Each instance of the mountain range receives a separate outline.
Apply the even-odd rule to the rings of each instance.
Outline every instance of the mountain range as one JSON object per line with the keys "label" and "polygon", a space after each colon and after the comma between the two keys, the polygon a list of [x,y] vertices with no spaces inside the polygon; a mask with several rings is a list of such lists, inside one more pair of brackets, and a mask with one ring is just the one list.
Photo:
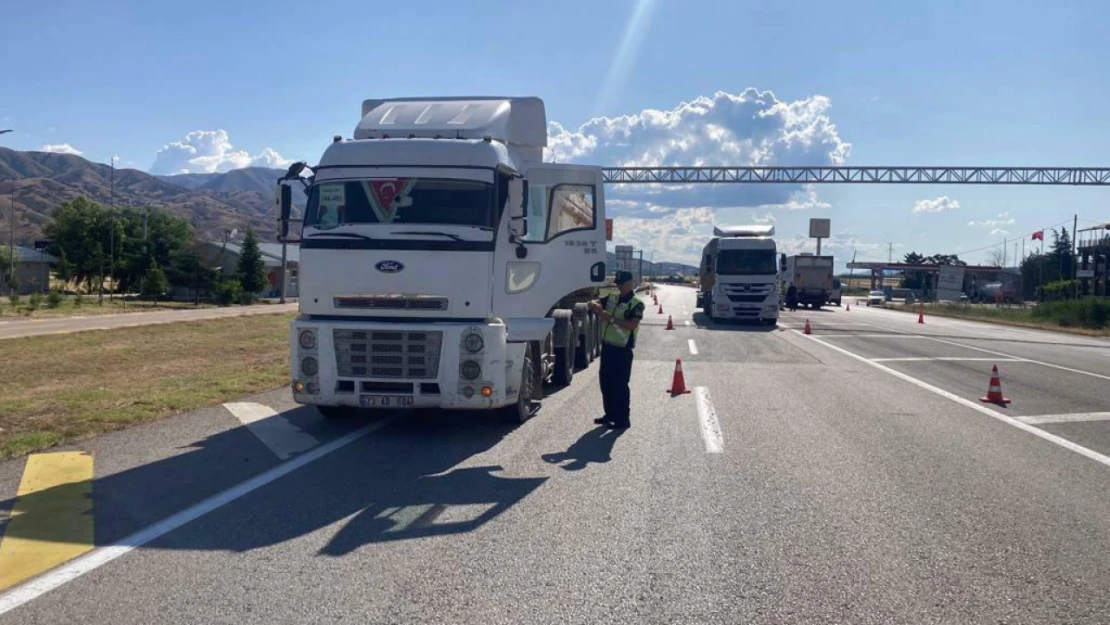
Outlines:
{"label": "mountain range", "polygon": [[[225,231],[237,229],[241,232],[251,225],[263,241],[273,241],[275,235],[274,186],[285,170],[254,167],[233,170],[223,173],[185,174],[155,176],[133,169],[112,169],[109,165],[94,163],[75,155],[30,151],[16,151],[0,147],[0,196],[0,211],[8,213],[13,192],[16,217],[15,240],[23,245],[43,237],[42,231],[52,212],[60,203],[83,195],[105,205],[157,208],[188,219],[200,236],[212,240],[221,240]],[[695,274],[696,268],[676,263],[644,261],[644,274]],[[293,192],[294,203],[302,208],[305,198],[302,193]],[[615,265],[615,254],[608,252],[606,264]]]}

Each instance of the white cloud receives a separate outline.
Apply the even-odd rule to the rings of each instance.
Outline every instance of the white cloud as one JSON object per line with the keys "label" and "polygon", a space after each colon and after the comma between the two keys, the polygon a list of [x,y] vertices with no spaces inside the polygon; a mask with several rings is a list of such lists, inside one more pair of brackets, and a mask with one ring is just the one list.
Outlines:
{"label": "white cloud", "polygon": [[991,230],[989,234],[992,236],[999,236],[1008,235],[1009,231],[998,228]]}
{"label": "white cloud", "polygon": [[[828,114],[831,105],[828,97],[817,95],[792,101],[778,100],[772,92],[749,88],[737,94],[719,92],[679,104],[670,110],[648,109],[626,116],[594,118],[574,130],[555,122],[549,123],[545,161],[584,162],[625,166],[729,165],[840,164],[849,156],[851,145],[841,139]],[[610,195],[631,199],[638,199],[664,206],[770,206],[788,209],[817,206],[816,194],[807,192],[801,185],[776,184],[756,185],[613,185]]]}
{"label": "white cloud", "polygon": [[935,199],[927,199],[919,200],[913,205],[912,213],[938,213],[958,209],[960,206],[959,202],[946,196],[942,196]]}
{"label": "white cloud", "polygon": [[259,154],[253,157],[246,151],[233,149],[228,133],[223,129],[207,131],[199,130],[188,133],[183,141],[173,142],[163,146],[157,153],[153,164],[150,169],[151,174],[205,173],[225,172],[234,169],[252,166],[271,167],[285,167],[293,161],[282,157],[271,148],[266,148]]}
{"label": "white cloud", "polygon": [[46,144],[42,146],[41,151],[45,152],[75,155],[81,156],[83,153],[67,143],[62,143],[60,144]]}
{"label": "white cloud", "polygon": [[654,261],[680,262],[697,266],[702,250],[712,237],[712,229],[717,219],[715,209],[708,207],[678,208],[663,217],[648,218],[640,217],[627,217],[614,220],[614,243],[620,245],[631,245],[639,249],[645,249],[645,259],[654,252]]}
{"label": "white cloud", "polygon": [[978,221],[969,221],[967,226],[980,226],[994,228],[1001,226],[1015,224],[1016,220],[1011,216],[1009,212],[1000,212],[995,218]]}
{"label": "white cloud", "polygon": [[831,204],[818,199],[816,191],[813,184],[807,184],[803,190],[794,192],[786,202],[778,204],[766,204],[759,207],[765,209],[796,210],[809,210],[813,209],[826,210],[831,209]]}
{"label": "white cloud", "polygon": [[774,224],[777,220],[774,214],[768,211],[764,216],[760,216],[755,213],[751,213],[751,218],[754,223],[761,224]]}

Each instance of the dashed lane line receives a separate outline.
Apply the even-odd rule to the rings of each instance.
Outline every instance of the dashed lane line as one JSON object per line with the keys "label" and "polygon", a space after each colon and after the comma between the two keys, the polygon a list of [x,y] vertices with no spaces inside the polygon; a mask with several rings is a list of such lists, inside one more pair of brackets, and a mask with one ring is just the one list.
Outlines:
{"label": "dashed lane line", "polygon": [[688,339],[688,347],[691,355],[698,355],[699,353],[697,346],[694,339]]}
{"label": "dashed lane line", "polygon": [[695,387],[696,406],[699,418],[701,431],[707,453],[721,453],[723,449],[723,438],[718,420],[707,387]]}
{"label": "dashed lane line", "polygon": [[1110,467],[1110,457],[1099,453],[1061,437],[1035,427],[976,402],[964,398],[914,377],[873,361],[865,357],[811,335],[794,330],[801,336],[907,382],[978,412],[991,417],[1109,467]]}
{"label": "dashed lane line", "polygon": [[935,361],[958,362],[1024,362],[1020,359],[1012,358],[1005,359],[1001,358],[963,357],[892,357],[890,358],[875,358],[869,359],[873,362],[924,362]]}
{"label": "dashed lane line", "polygon": [[285,460],[314,447],[320,443],[316,438],[304,432],[270,407],[262,404],[250,402],[226,403],[223,406],[245,426],[280,459]]}
{"label": "dashed lane line", "polygon": [[1110,412],[1094,412],[1092,413],[1075,413],[1016,417],[1016,419],[1024,423],[1032,425],[1043,424],[1069,423],[1099,421],[1110,420]]}
{"label": "dashed lane line", "polygon": [[17,586],[0,596],[0,616],[118,558],[146,544],[289,474],[356,441],[374,431],[382,428],[399,418],[394,415],[349,433],[280,464],[242,483],[206,499],[161,521],[136,532],[110,545],[97,548],[39,577]]}

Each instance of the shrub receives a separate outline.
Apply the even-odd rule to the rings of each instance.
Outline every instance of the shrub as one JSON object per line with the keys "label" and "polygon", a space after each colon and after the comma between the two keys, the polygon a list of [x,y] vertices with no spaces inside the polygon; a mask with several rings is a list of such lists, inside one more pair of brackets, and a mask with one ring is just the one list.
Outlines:
{"label": "shrub", "polygon": [[238,280],[225,280],[216,286],[215,291],[215,298],[217,303],[221,306],[230,306],[236,302],[241,300],[243,296],[242,287]]}
{"label": "shrub", "polygon": [[36,291],[31,293],[28,299],[28,307],[30,311],[34,311],[38,309],[42,302],[42,295]]}
{"label": "shrub", "polygon": [[46,299],[46,303],[47,307],[53,309],[58,307],[62,303],[63,297],[59,291],[55,290],[51,290],[48,294]]}
{"label": "shrub", "polygon": [[1110,321],[1110,301],[1100,298],[1090,297],[1085,299],[1075,300],[1047,301],[1034,308],[1032,314],[1035,318],[1056,323],[1064,327],[1081,327],[1093,329],[1104,329]]}

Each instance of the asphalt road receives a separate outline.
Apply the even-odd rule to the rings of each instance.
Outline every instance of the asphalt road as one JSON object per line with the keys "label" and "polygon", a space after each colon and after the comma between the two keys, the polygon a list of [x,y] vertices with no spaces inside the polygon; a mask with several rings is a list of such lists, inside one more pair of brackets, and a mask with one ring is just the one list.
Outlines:
{"label": "asphalt road", "polygon": [[50,334],[59,334],[93,330],[101,330],[117,328],[243,316],[262,314],[271,314],[297,311],[298,303],[286,304],[262,305],[242,307],[167,310],[84,316],[21,319],[15,320],[0,320],[0,340],[5,339]]}
{"label": "asphalt road", "polygon": [[[546,399],[540,416],[516,428],[482,415],[422,412],[327,423],[277,391],[94,439],[68,449],[93,459],[90,515],[88,551],[0,595],[0,623],[514,623],[1106,623],[1110,617],[1110,446],[1108,342],[965,322],[865,309],[787,312],[779,329],[710,323],[694,310],[692,290],[664,286],[660,299],[665,312],[647,317],[633,368],[633,428],[618,434],[592,426],[601,406],[595,364]],[[81,544],[62,523],[44,538],[27,516],[83,497],[64,486],[29,489],[29,462],[0,464],[0,506],[26,512],[7,521],[0,561],[12,535],[34,549]],[[981,404],[993,363],[998,365],[1009,408]],[[691,394],[668,395],[678,357]],[[809,318],[813,335],[800,332]]]}

